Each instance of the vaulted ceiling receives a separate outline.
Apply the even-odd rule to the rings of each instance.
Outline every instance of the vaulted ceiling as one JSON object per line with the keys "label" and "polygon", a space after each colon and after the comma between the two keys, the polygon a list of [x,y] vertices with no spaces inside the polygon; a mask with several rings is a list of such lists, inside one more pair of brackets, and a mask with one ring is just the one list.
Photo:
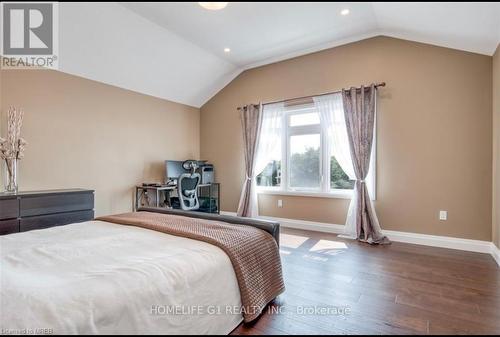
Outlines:
{"label": "vaulted ceiling", "polygon": [[[197,107],[201,106],[243,70],[378,35],[385,35],[488,55],[493,54],[500,40],[500,3],[411,3],[267,2],[236,2],[219,11],[209,11],[192,2],[78,3],[61,2],[59,6],[60,18],[60,70],[66,72],[161,98]],[[349,15],[340,15],[343,9],[349,9]]]}

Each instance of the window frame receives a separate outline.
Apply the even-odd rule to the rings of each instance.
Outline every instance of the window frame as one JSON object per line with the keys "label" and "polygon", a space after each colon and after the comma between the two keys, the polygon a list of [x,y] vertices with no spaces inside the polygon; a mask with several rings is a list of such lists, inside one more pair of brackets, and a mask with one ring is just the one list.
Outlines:
{"label": "window frame", "polygon": [[[347,199],[351,199],[353,195],[353,189],[331,189],[330,175],[331,163],[328,154],[328,139],[321,124],[316,124],[297,126],[290,126],[290,120],[291,116],[313,112],[319,113],[314,106],[313,102],[294,106],[286,107],[283,114],[281,129],[281,161],[280,186],[257,186],[257,191],[259,194],[280,195]],[[320,184],[319,188],[296,188],[290,186],[290,181],[289,172],[291,156],[290,155],[290,140],[292,136],[301,135],[313,135],[320,134]],[[370,170],[366,180],[372,201],[376,199],[376,138],[376,115],[375,118],[374,136],[370,161]]]}

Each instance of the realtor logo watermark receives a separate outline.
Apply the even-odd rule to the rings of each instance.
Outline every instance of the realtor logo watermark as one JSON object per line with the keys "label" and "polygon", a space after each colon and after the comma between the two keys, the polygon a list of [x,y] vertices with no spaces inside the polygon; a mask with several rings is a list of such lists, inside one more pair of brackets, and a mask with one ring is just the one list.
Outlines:
{"label": "realtor logo watermark", "polygon": [[170,305],[152,305],[150,309],[150,314],[154,316],[179,316],[186,315],[190,316],[221,315],[237,315],[248,314],[253,315],[262,313],[266,313],[270,315],[279,315],[287,313],[293,313],[302,316],[349,316],[352,312],[350,306],[332,306],[328,305],[324,306],[303,306],[301,305],[288,307],[284,306],[271,306],[267,307],[252,306],[248,307],[238,306],[215,306],[217,305],[202,306],[192,305],[194,306]]}
{"label": "realtor logo watermark", "polygon": [[2,18],[1,31],[1,69],[58,69],[58,18],[58,2],[2,2],[0,17]]}

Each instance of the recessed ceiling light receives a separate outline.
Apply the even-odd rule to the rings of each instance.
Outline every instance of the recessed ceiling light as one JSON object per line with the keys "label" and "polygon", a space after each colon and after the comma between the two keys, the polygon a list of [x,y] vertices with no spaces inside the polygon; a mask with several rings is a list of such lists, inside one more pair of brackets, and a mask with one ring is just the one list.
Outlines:
{"label": "recessed ceiling light", "polygon": [[340,11],[341,15],[345,16],[349,14],[350,12],[350,10],[348,9],[344,9]]}
{"label": "recessed ceiling light", "polygon": [[224,47],[224,52],[227,53],[228,53],[232,50],[231,49],[226,47],[225,49]]}
{"label": "recessed ceiling light", "polygon": [[227,6],[228,2],[198,2],[199,5],[204,8],[210,10],[219,10],[224,8]]}

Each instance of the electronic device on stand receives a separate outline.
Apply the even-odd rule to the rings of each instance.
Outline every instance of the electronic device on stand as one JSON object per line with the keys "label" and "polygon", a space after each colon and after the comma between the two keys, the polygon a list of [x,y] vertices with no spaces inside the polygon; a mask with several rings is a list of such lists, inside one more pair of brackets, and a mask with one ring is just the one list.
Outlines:
{"label": "electronic device on stand", "polygon": [[178,185],[178,181],[180,176],[187,173],[191,175],[195,173],[199,174],[201,178],[199,183],[196,187],[198,196],[199,208],[195,211],[211,213],[220,213],[220,184],[215,182],[215,170],[213,165],[204,160],[189,160],[185,161],[165,160],[165,175],[162,183],[144,183],[135,187],[135,210],[141,206],[146,207],[163,207],[170,208],[178,205],[173,205],[173,201],[178,202],[174,197],[179,196]]}

